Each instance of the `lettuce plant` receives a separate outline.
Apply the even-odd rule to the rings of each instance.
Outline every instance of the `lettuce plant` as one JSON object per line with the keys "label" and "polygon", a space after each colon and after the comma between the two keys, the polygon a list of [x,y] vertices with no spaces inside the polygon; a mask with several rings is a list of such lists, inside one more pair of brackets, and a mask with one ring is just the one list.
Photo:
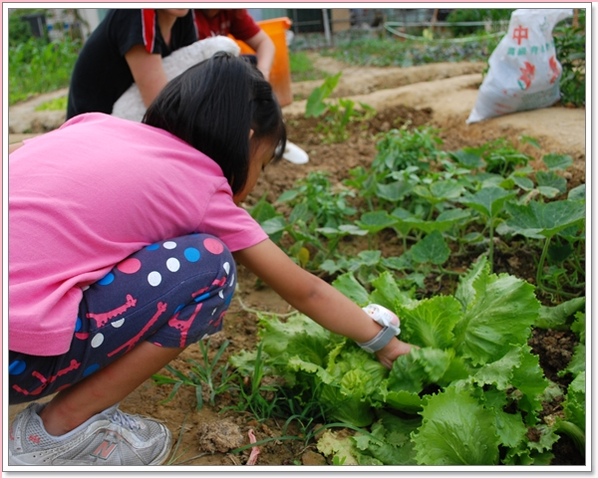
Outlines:
{"label": "lettuce plant", "polygon": [[[538,323],[543,310],[530,283],[507,274],[493,274],[486,259],[482,257],[461,278],[454,295],[439,295],[417,301],[411,292],[402,292],[391,273],[386,271],[373,281],[374,289],[369,292],[348,273],[339,277],[333,284],[358,304],[379,303],[395,311],[402,320],[402,339],[420,347],[397,359],[389,371],[348,339],[328,332],[300,313],[285,320],[266,316],[259,318],[263,354],[273,373],[286,379],[286,387],[293,390],[297,398],[305,396],[318,400],[325,416],[323,423],[342,422],[358,432],[353,435],[333,429],[321,437],[317,447],[339,465],[548,465],[552,458],[552,447],[562,433],[576,432],[579,440],[585,442],[582,425],[585,409],[585,384],[578,379],[564,392],[546,378],[528,343],[532,328]],[[544,401],[567,393],[565,406],[566,418],[547,419],[542,413]],[[572,302],[568,308],[543,312],[554,319],[561,314],[583,306],[581,302]],[[574,359],[573,372],[585,368]],[[584,330],[583,323],[577,322],[575,329]]]}

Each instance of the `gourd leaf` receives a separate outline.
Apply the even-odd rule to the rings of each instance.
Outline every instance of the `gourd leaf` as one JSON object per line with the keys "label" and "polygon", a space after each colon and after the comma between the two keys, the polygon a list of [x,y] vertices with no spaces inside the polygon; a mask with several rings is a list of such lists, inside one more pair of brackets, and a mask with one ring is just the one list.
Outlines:
{"label": "gourd leaf", "polygon": [[442,235],[439,231],[434,231],[426,236],[410,248],[409,253],[413,261],[420,263],[429,263],[439,265],[441,265],[447,261],[451,252],[446,243]]}
{"label": "gourd leaf", "polygon": [[571,156],[562,154],[546,154],[542,159],[545,164],[549,170],[565,170],[573,164],[573,160]]}
{"label": "gourd leaf", "polygon": [[462,221],[466,220],[470,217],[470,213],[466,210],[462,209],[452,209],[443,211],[435,220],[424,220],[411,216],[406,216],[404,209],[399,208],[393,211],[391,215],[398,219],[397,226],[412,229],[416,229],[428,233],[435,231],[443,232],[449,230],[454,227]]}
{"label": "gourd leaf", "polygon": [[487,217],[496,217],[503,208],[506,201],[517,194],[513,191],[508,191],[502,188],[495,186],[491,186],[489,187],[485,187],[473,194],[465,195],[461,200],[462,203],[472,208],[473,208]]}
{"label": "gourd leaf", "polygon": [[382,210],[372,211],[363,214],[360,219],[356,223],[360,229],[366,230],[371,233],[376,233],[384,229],[392,226],[396,224],[397,220],[386,211]]}
{"label": "gourd leaf", "polygon": [[548,238],[568,227],[579,224],[584,225],[585,215],[585,203],[580,200],[560,200],[547,203],[537,202],[531,202],[526,205],[521,205],[509,203],[506,206],[507,211],[511,217],[504,222],[505,227],[514,234],[519,234],[531,238]]}
{"label": "gourd leaf", "polygon": [[336,87],[343,72],[338,72],[336,75],[328,76],[324,81],[322,85],[314,89],[308,97],[305,109],[305,117],[319,117],[330,107],[325,101],[332,93]]}

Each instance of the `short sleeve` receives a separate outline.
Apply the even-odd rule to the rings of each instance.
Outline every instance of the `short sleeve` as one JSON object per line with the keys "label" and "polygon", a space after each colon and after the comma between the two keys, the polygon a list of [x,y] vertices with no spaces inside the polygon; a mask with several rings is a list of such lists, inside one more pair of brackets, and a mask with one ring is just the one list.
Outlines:
{"label": "short sleeve", "polygon": [[115,11],[110,29],[110,35],[114,40],[121,56],[123,56],[133,47],[137,45],[143,45],[147,52],[152,53],[161,53],[161,44],[158,31],[156,10],[152,9],[120,9]]}
{"label": "short sleeve", "polygon": [[230,14],[231,30],[231,34],[237,39],[245,41],[259,33],[261,29],[260,27],[249,14],[246,9],[233,9]]}
{"label": "short sleeve", "polygon": [[231,190],[225,181],[223,187],[216,190],[208,205],[208,209],[204,215],[202,223],[198,227],[198,231],[214,235],[221,239],[233,253],[234,252],[251,247],[263,241],[268,238],[267,234],[247,210],[234,204],[231,197]]}

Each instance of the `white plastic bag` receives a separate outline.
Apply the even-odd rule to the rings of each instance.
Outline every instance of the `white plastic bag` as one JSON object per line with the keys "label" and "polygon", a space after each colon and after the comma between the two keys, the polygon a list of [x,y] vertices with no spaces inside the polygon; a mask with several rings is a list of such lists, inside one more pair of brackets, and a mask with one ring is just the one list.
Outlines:
{"label": "white plastic bag", "polygon": [[556,53],[552,33],[555,25],[560,21],[573,15],[573,9],[517,9],[512,13],[507,32],[489,58],[489,69],[480,87],[475,105],[466,123],[474,123],[485,119],[520,111],[547,107],[553,105],[560,97],[559,81],[562,73],[562,67],[556,58]]}

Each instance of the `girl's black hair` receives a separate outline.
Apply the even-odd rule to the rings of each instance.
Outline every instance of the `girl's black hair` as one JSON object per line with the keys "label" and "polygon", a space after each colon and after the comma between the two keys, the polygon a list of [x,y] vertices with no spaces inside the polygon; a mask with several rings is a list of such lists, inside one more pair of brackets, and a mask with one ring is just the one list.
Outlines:
{"label": "girl's black hair", "polygon": [[281,159],[287,138],[280,106],[270,85],[257,69],[243,59],[224,52],[219,52],[208,59],[190,68],[167,84],[146,111],[142,123],[163,129],[180,138],[215,161],[221,168],[234,194],[242,190],[247,180],[251,152],[250,129],[254,131],[251,143],[270,139],[276,147],[275,160]]}

